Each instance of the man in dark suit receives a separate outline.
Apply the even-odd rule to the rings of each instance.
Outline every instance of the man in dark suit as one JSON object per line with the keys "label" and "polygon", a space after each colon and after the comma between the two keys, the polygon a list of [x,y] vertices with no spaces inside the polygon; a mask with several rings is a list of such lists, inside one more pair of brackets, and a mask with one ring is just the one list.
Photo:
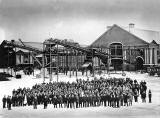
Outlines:
{"label": "man in dark suit", "polygon": [[38,100],[36,94],[34,97],[33,104],[33,108],[36,109],[37,109]]}
{"label": "man in dark suit", "polygon": [[5,95],[4,96],[2,100],[3,104],[3,108],[6,108],[6,105],[7,99]]}
{"label": "man in dark suit", "polygon": [[12,102],[11,96],[8,96],[7,98],[7,102],[8,110],[11,110],[11,106]]}
{"label": "man in dark suit", "polygon": [[48,98],[45,94],[44,101],[43,100],[44,104],[44,109],[46,109],[48,104]]}
{"label": "man in dark suit", "polygon": [[148,95],[149,99],[149,103],[153,102],[151,101],[152,95],[151,90],[150,89]]}

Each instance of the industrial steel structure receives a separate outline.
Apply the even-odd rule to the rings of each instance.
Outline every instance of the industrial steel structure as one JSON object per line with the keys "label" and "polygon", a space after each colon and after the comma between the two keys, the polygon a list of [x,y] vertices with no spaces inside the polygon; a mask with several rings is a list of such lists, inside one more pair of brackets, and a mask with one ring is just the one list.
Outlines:
{"label": "industrial steel structure", "polygon": [[[26,45],[20,40],[18,41],[22,43],[17,43],[17,42],[13,40],[11,41],[4,41],[4,45],[11,46],[13,47],[11,48],[15,48],[15,52],[16,52],[16,48],[24,49],[29,51],[30,52],[29,61],[30,63],[30,56],[37,62],[42,69],[43,71],[43,76],[44,80],[42,81],[45,81],[45,75],[46,75],[45,71],[46,69],[49,73],[50,77],[50,81],[52,81],[52,73],[54,72],[57,76],[57,82],[58,80],[58,73],[60,72],[64,72],[62,73],[67,74],[69,70],[71,77],[71,70],[74,75],[74,71],[76,76],[77,76],[77,71],[85,71],[84,68],[88,68],[91,72],[94,77],[95,68],[94,63],[94,58],[97,57],[104,65],[106,68],[108,64],[109,66],[108,61],[109,56],[107,53],[91,48],[84,48],[79,46],[79,44],[65,40],[54,39],[50,38],[50,39],[44,41],[43,44],[43,50],[30,46]],[[35,56],[40,54],[42,55],[41,59],[38,57]]]}

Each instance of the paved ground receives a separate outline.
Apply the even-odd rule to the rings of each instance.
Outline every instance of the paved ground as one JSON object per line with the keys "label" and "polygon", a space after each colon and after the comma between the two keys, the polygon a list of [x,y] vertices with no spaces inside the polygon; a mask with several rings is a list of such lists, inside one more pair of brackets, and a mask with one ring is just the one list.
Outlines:
{"label": "paved ground", "polygon": [[[1,107],[0,110],[0,118],[45,118],[64,117],[68,118],[72,117],[77,118],[87,118],[91,117],[93,118],[98,117],[111,118],[109,117],[116,118],[125,118],[123,117],[132,118],[143,118],[141,117],[150,118],[159,118],[160,116],[160,78],[156,77],[149,77],[148,74],[131,73],[127,72],[127,76],[138,80],[138,81],[145,80],[147,83],[148,88],[152,90],[153,97],[153,101],[152,103],[148,103],[148,97],[147,99],[147,103],[141,103],[141,101],[139,98],[139,103],[133,103],[133,106],[127,107],[116,108],[104,107],[94,107],[86,108],[70,109],[62,108],[58,109],[54,109],[52,105],[49,105],[47,109],[43,110],[43,106],[38,106],[38,110],[34,110],[32,106],[22,107],[12,108],[11,112],[6,109],[1,109],[2,107],[2,103],[0,102]],[[11,96],[11,91],[15,88],[22,87],[24,86],[29,87],[36,83],[40,83],[44,80],[40,79],[36,79],[35,77],[31,76],[23,76],[23,79],[13,79],[10,81],[0,82],[0,98],[1,100],[4,94],[8,95],[9,93]],[[67,80],[74,81],[75,77],[70,78],[68,77],[62,76],[58,79],[61,81],[69,81]],[[111,75],[112,76],[116,76],[116,77],[120,76],[119,74]],[[85,76],[84,79],[88,79]],[[53,78],[56,80],[56,77]],[[48,80],[49,79],[45,80],[48,81]]]}

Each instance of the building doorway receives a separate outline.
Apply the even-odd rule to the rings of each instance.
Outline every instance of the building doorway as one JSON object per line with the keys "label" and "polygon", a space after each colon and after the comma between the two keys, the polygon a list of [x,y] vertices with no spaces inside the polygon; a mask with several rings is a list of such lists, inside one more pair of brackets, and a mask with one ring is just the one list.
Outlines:
{"label": "building doorway", "polygon": [[139,57],[136,57],[136,70],[142,70],[143,68],[144,60],[141,56],[137,56]]}
{"label": "building doorway", "polygon": [[113,66],[115,71],[118,70],[122,70],[123,60],[124,59],[118,58],[114,58],[111,60],[112,66]]}
{"label": "building doorway", "polygon": [[110,55],[111,59],[111,64],[114,68],[114,70],[122,70],[123,58],[123,49],[122,51],[123,47],[121,43],[113,43],[111,44],[110,45],[110,51],[111,57]]}

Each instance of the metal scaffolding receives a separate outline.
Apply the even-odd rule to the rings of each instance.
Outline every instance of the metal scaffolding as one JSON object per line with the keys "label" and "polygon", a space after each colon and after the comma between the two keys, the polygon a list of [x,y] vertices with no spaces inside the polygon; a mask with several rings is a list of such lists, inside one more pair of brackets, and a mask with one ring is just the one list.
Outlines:
{"label": "metal scaffolding", "polygon": [[104,65],[108,65],[108,61],[104,61],[104,60],[108,60],[109,57],[107,53],[100,50],[90,48],[86,48],[80,47],[77,43],[71,42],[64,40],[54,39],[50,38],[50,39],[44,41],[43,44],[43,49],[39,49],[31,46],[25,45],[20,39],[21,44],[17,43],[14,41],[5,41],[6,45],[11,45],[16,48],[16,47],[27,50],[30,52],[34,52],[37,54],[42,54],[42,58],[41,61],[34,55],[31,53],[30,53],[34,60],[38,62],[38,63],[42,69],[43,77],[43,82],[45,82],[46,74],[46,70],[48,71],[49,75],[49,80],[52,81],[53,81],[53,74],[57,75],[57,77],[56,81],[58,81],[59,73],[62,72],[67,75],[69,70],[70,73],[69,74],[70,77],[75,74],[77,78],[77,72],[79,71],[83,71],[82,66],[84,64],[87,62],[90,62],[92,67],[91,72],[93,77],[95,75],[94,58],[95,57],[97,57],[107,64]]}

